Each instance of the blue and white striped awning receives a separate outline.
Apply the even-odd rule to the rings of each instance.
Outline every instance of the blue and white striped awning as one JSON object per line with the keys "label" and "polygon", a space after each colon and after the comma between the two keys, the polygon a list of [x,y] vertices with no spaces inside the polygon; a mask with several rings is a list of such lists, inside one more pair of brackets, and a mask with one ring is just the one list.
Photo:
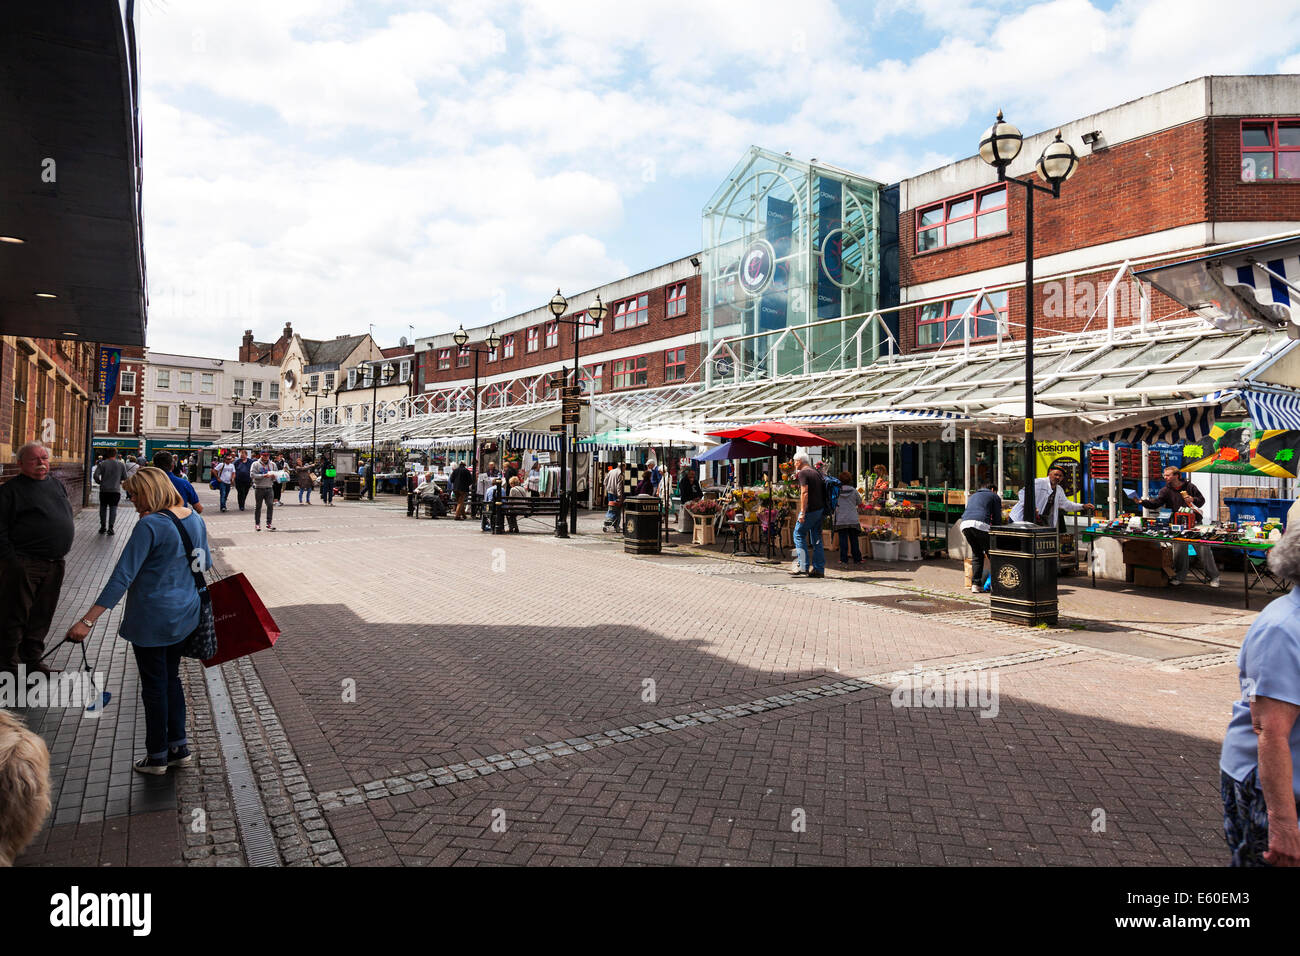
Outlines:
{"label": "blue and white striped awning", "polygon": [[1241,391],[1241,396],[1247,407],[1250,420],[1257,430],[1300,430],[1300,393],[1283,393],[1249,389]]}
{"label": "blue and white striped awning", "polygon": [[1240,291],[1247,290],[1265,311],[1270,314],[1280,323],[1300,322],[1300,294],[1295,290],[1300,289],[1300,255],[1271,257],[1262,252],[1259,257],[1243,263],[1222,266],[1222,271],[1225,284]]}
{"label": "blue and white striped awning", "polygon": [[561,433],[522,431],[517,430],[509,432],[508,443],[513,450],[526,450],[559,452],[563,445],[563,437]]}
{"label": "blue and white striped awning", "polygon": [[[1172,444],[1197,441],[1205,437],[1213,427],[1222,407],[1221,401],[1179,409],[1150,421],[1118,430],[1097,437],[1103,440],[1136,445],[1143,442],[1148,444],[1163,442]],[[1223,398],[1230,397],[1230,393]]]}

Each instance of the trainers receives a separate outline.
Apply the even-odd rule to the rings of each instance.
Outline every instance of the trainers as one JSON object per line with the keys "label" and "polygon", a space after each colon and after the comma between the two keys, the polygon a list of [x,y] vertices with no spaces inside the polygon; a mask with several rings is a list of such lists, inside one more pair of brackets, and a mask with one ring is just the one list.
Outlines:
{"label": "trainers", "polygon": [[1184,583],[1182,579],[1176,578],[1171,578],[1169,582],[1169,586],[1180,586]]}
{"label": "trainers", "polygon": [[259,532],[262,530],[260,525],[256,525],[255,527],[255,531]]}
{"label": "trainers", "polygon": [[278,530],[272,525],[268,524],[267,529],[269,531],[273,531]]}
{"label": "trainers", "polygon": [[151,775],[162,775],[166,774],[168,767],[168,762],[167,758],[158,758],[146,756],[133,763],[133,769],[138,772]]}
{"label": "trainers", "polygon": [[825,576],[824,571],[811,571],[806,575],[810,578],[824,578]]}
{"label": "trainers", "polygon": [[105,527],[101,527],[98,532],[98,534],[105,534],[107,530]]}
{"label": "trainers", "polygon": [[187,745],[169,749],[169,754],[167,761],[167,766],[176,766],[187,767],[193,764],[193,757]]}
{"label": "trainers", "polygon": [[790,572],[790,576],[794,577],[807,576],[811,573],[810,572],[801,570],[795,570]]}
{"label": "trainers", "polygon": [[971,593],[978,594],[982,593],[982,589],[977,585],[972,585],[970,589]]}
{"label": "trainers", "polygon": [[107,529],[106,534],[109,535],[113,535],[115,534],[114,529],[110,527],[110,528]]}
{"label": "trainers", "polygon": [[1211,588],[1221,588],[1221,581],[1220,577],[1216,577],[1211,580],[1208,583]]}

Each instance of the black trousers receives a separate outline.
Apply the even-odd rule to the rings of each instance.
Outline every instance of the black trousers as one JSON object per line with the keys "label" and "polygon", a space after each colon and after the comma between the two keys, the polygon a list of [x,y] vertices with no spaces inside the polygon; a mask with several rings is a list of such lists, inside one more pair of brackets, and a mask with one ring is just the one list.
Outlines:
{"label": "black trousers", "polygon": [[99,517],[101,529],[106,528],[110,529],[114,527],[117,508],[121,498],[121,492],[106,492],[101,490],[99,494],[100,499],[99,510]]}
{"label": "black trousers", "polygon": [[990,546],[990,533],[974,527],[963,529],[963,534],[970,546],[972,554],[972,584],[982,588],[984,581],[984,562]]}
{"label": "black trousers", "polygon": [[0,566],[0,668],[14,668],[20,663],[32,665],[39,661],[45,649],[45,640],[58,602],[64,575],[64,561],[20,556]]}
{"label": "black trousers", "polygon": [[235,486],[237,494],[239,511],[245,510],[246,501],[251,485],[251,481],[245,483],[237,481]]}

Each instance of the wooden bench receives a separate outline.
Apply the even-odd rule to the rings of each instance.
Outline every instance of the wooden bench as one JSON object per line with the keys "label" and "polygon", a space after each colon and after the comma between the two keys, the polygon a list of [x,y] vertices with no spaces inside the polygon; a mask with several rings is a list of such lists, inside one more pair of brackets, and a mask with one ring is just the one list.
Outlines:
{"label": "wooden bench", "polygon": [[[499,509],[489,515],[489,521],[498,532],[504,531],[505,517],[526,518],[559,517],[560,513],[560,499],[556,497],[530,497],[505,497],[500,503],[488,502],[493,509]],[[497,525],[499,519],[501,524]]]}

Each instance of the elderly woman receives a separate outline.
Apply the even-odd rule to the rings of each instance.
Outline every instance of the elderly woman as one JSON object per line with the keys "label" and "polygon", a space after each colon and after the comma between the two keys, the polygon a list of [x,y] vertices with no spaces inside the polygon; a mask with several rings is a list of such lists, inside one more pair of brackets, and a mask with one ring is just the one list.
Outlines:
{"label": "elderly woman", "polygon": [[1223,743],[1220,762],[1225,834],[1234,866],[1300,866],[1300,832],[1297,828],[1297,810],[1300,806],[1300,662],[1300,523],[1291,525],[1268,555],[1269,569],[1292,584],[1291,591],[1265,608],[1250,627],[1238,657],[1241,699],[1235,702]]}
{"label": "elderly woman", "polygon": [[[126,596],[127,603],[118,634],[132,644],[139,671],[141,696],[144,709],[146,755],[134,764],[134,769],[145,774],[164,775],[170,766],[188,766],[192,761],[186,734],[186,705],[179,672],[183,642],[199,626],[200,600],[191,568],[205,571],[211,566],[204,520],[186,506],[164,471],[146,466],[124,483],[139,518],[113,572],[95,603],[65,635],[70,642],[83,642],[98,619]],[[177,523],[185,529],[192,551],[188,553]]]}

